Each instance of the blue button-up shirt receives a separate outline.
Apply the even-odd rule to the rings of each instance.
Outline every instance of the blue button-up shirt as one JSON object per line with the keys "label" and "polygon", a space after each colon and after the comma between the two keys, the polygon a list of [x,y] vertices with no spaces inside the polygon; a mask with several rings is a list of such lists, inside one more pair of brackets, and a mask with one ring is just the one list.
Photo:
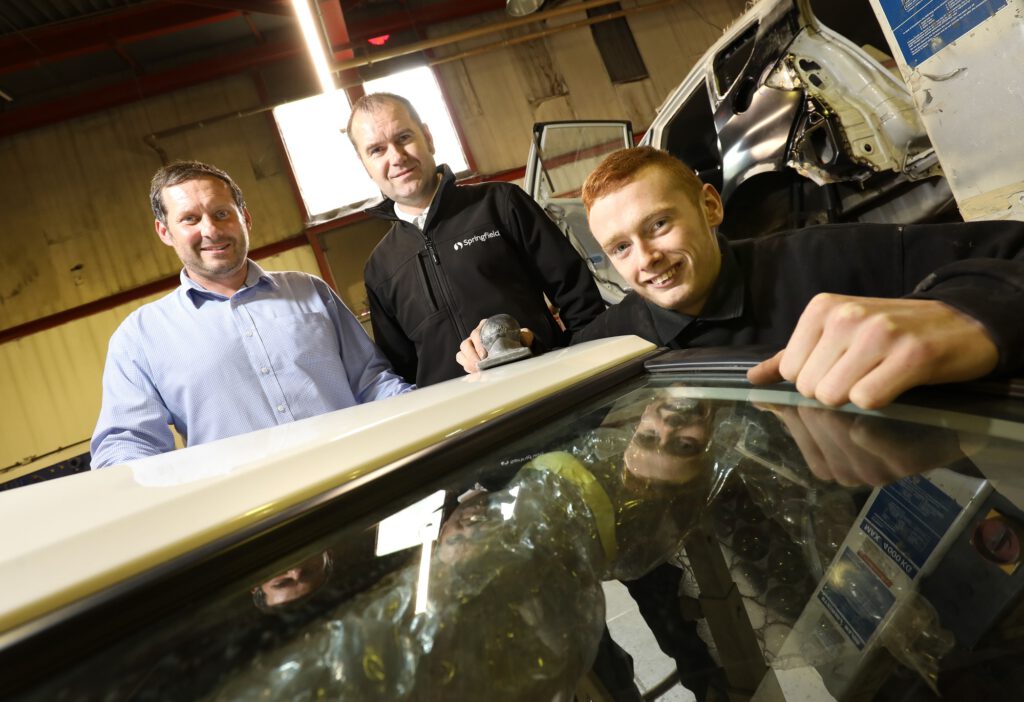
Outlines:
{"label": "blue button-up shirt", "polygon": [[173,450],[172,424],[190,446],[403,393],[414,388],[396,375],[350,311],[324,281],[300,272],[265,272],[251,259],[245,286],[229,298],[202,288],[182,271],[179,289],[134,311],[111,336],[104,373],[102,408],[91,443],[93,469]]}

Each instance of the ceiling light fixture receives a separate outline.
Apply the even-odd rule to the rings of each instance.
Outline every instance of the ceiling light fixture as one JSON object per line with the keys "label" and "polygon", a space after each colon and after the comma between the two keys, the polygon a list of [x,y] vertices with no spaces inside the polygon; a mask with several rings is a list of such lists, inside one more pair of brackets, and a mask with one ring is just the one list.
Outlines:
{"label": "ceiling light fixture", "polygon": [[336,91],[336,86],[333,74],[330,70],[322,37],[318,24],[314,22],[313,16],[308,0],[291,0],[295,12],[316,73],[324,93],[330,93]]}
{"label": "ceiling light fixture", "polygon": [[506,0],[506,12],[510,15],[516,17],[521,17],[526,16],[535,12],[543,5],[545,0]]}

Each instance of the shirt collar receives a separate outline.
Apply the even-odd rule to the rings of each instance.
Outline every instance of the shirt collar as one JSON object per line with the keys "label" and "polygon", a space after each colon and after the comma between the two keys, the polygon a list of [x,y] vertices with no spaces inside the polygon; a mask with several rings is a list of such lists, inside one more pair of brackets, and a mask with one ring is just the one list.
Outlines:
{"label": "shirt collar", "polygon": [[[227,296],[207,290],[188,276],[184,266],[179,274],[180,288],[196,307],[200,306],[204,300],[213,299],[228,299]],[[268,274],[252,259],[247,259],[248,267],[246,279],[242,289],[255,287],[260,285],[267,286],[271,289],[275,289],[277,285],[276,281]]]}
{"label": "shirt collar", "polygon": [[695,319],[710,321],[724,321],[740,317],[743,313],[744,291],[744,284],[734,253],[724,237],[719,234],[717,238],[721,255],[721,268],[707,303],[699,316],[696,317],[661,307],[645,299],[644,301],[651,313],[653,322],[661,344],[666,344],[681,334]]}
{"label": "shirt collar", "polygon": [[433,196],[431,202],[418,214],[412,214],[402,211],[397,203],[393,203],[393,207],[395,215],[399,220],[412,224],[422,231],[422,229],[433,202]]}
{"label": "shirt collar", "polygon": [[[394,201],[389,198],[381,196],[383,200],[363,211],[368,214],[388,220],[399,220],[414,223],[411,218],[419,216],[399,212]],[[434,192],[430,205],[424,211],[424,215],[435,209],[442,196],[442,192],[448,184],[455,182],[455,173],[445,164],[439,164],[435,171],[440,177],[438,185]],[[426,224],[426,216],[422,224]]]}
{"label": "shirt collar", "polygon": [[401,210],[397,202],[392,202],[395,215],[398,219],[412,224],[422,231],[424,228],[425,222],[439,191],[441,188],[444,171],[439,167],[435,172],[435,188],[431,196],[431,200],[423,210],[418,214],[410,214]]}

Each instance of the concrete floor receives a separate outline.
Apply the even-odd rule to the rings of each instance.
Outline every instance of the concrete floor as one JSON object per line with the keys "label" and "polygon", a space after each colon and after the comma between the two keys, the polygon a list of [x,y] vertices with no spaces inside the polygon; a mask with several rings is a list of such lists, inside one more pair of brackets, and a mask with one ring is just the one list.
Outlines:
{"label": "concrete floor", "polygon": [[[652,633],[640,615],[637,604],[629,594],[625,586],[617,581],[603,582],[606,600],[606,616],[612,639],[633,656],[636,683],[642,694],[646,693],[675,671],[675,662],[661,651]],[[677,682],[673,687],[656,699],[660,702],[695,702],[694,696]]]}

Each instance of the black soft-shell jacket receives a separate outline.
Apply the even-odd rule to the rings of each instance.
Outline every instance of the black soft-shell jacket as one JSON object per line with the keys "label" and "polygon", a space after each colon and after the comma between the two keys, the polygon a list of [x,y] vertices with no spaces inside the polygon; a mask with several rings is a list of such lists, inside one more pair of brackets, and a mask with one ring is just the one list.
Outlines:
{"label": "black soft-shell jacket", "polygon": [[[370,256],[364,274],[375,340],[398,373],[421,387],[465,374],[455,358],[459,345],[482,319],[498,313],[512,314],[522,326],[533,330],[542,345],[548,348],[568,345],[570,338],[606,308],[584,261],[539,206],[514,184],[497,183],[457,186],[450,168],[441,166],[442,180],[422,230],[394,216],[394,203],[388,199],[366,212],[394,223]],[[547,309],[545,293],[557,308],[567,331],[563,332]]]}
{"label": "black soft-shell jacket", "polygon": [[674,348],[747,345],[785,346],[809,300],[820,292],[873,297],[933,299],[946,303],[980,322],[989,332],[1000,351],[996,374],[1020,373],[1024,364],[1024,222],[988,221],[967,223],[924,225],[837,224],[806,228],[748,240],[729,242],[719,236],[723,267],[707,304],[696,318],[656,308],[634,292],[609,309],[572,340],[576,342],[632,333],[659,345]]}

